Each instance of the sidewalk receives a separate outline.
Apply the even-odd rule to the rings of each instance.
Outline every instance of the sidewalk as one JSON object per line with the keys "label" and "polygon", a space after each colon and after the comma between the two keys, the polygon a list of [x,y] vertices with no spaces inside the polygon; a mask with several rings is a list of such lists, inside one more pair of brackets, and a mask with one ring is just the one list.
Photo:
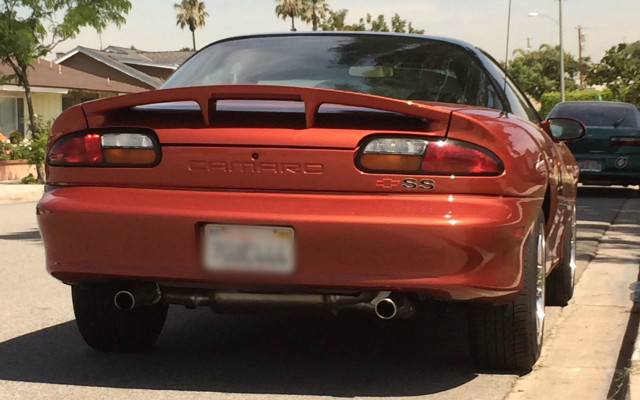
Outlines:
{"label": "sidewalk", "polygon": [[2,181],[0,184],[0,205],[16,203],[33,202],[38,201],[42,196],[44,188],[44,185],[29,184],[22,184],[18,182],[6,181]]}

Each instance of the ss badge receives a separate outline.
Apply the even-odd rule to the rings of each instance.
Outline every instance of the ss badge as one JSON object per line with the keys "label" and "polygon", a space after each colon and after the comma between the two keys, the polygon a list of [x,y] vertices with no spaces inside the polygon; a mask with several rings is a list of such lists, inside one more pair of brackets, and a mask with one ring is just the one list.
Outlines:
{"label": "ss badge", "polygon": [[413,178],[405,178],[402,182],[402,186],[407,189],[412,189],[431,190],[435,189],[435,182],[430,179],[420,179],[420,180]]}

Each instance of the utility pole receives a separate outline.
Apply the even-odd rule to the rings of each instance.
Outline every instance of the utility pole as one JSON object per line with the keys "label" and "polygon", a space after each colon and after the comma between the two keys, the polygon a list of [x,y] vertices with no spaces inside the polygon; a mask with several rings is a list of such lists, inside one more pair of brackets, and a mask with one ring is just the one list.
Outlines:
{"label": "utility pole", "polygon": [[582,53],[583,41],[584,39],[582,33],[582,29],[583,29],[580,25],[576,28],[578,32],[578,42],[579,74],[579,84],[580,88],[583,88],[583,62]]}
{"label": "utility pole", "polygon": [[560,79],[561,101],[564,102],[565,100],[565,81],[564,77],[565,73],[564,62],[563,37],[563,27],[562,4],[562,0],[558,0],[559,6],[559,36],[560,58]]}
{"label": "utility pole", "polygon": [[527,37],[526,39],[527,43],[527,48],[526,46],[527,51],[531,51],[531,39],[532,39],[531,37]]}

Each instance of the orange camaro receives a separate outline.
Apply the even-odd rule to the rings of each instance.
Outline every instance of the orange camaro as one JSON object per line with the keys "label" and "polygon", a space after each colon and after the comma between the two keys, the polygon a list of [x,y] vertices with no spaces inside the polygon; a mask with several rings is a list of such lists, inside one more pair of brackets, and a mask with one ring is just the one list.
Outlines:
{"label": "orange camaro", "polygon": [[481,366],[526,371],[535,363],[541,349],[545,301],[565,305],[573,293],[578,166],[563,141],[581,138],[585,127],[570,118],[542,121],[523,94],[489,55],[464,42],[416,35],[351,33],[307,33],[248,36],[218,41],[198,52],[170,77],[162,89],[85,103],[66,110],[53,126],[48,149],[46,193],[36,208],[46,251],[47,268],[54,277],[71,285],[77,324],[87,344],[101,351],[135,351],[152,345],[160,334],[169,305],[209,306],[220,312],[265,307],[310,306],[335,312],[349,308],[370,310],[383,319],[411,317],[423,302],[462,301],[470,303],[470,342],[474,356]]}

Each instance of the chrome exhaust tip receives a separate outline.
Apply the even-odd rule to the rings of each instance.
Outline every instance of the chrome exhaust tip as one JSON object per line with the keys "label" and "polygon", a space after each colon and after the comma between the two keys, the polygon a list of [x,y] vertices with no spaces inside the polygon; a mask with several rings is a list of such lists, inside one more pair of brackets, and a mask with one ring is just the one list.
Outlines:
{"label": "chrome exhaust tip", "polygon": [[158,303],[161,299],[161,292],[157,283],[143,283],[141,284],[125,286],[126,289],[120,290],[114,295],[113,300],[115,307],[121,310],[131,310],[138,307],[154,305]]}
{"label": "chrome exhaust tip", "polygon": [[391,298],[387,297],[380,300],[376,303],[374,308],[376,316],[384,320],[388,320],[392,319],[396,316],[398,311],[398,307],[394,301]]}
{"label": "chrome exhaust tip", "polygon": [[116,293],[114,297],[114,303],[116,307],[121,310],[132,310],[136,305],[136,301],[134,296],[130,291],[123,290]]}

